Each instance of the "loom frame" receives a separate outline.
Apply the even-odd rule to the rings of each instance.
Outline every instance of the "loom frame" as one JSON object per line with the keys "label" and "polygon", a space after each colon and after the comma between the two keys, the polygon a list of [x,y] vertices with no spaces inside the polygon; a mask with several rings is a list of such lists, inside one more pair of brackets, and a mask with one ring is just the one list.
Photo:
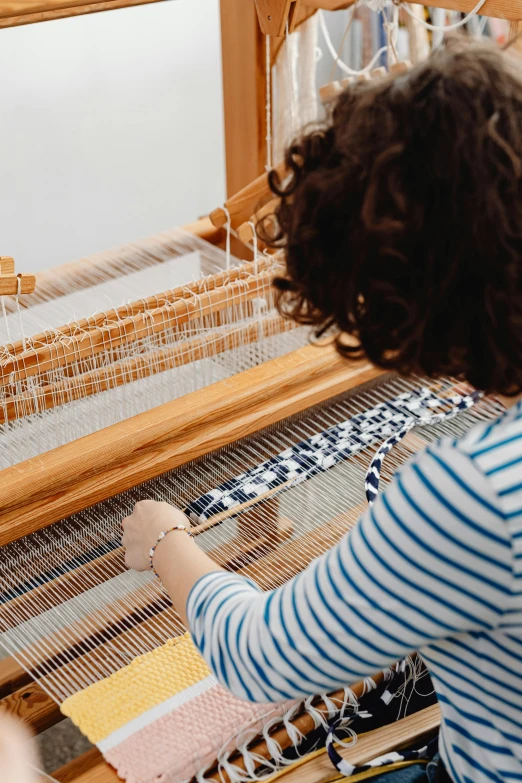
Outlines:
{"label": "loom frame", "polygon": [[[100,500],[252,432],[380,375],[380,371],[363,363],[353,370],[329,348],[300,350],[298,357],[280,359],[196,393],[202,406],[198,416],[190,415],[185,397],[175,401],[177,411],[169,422],[170,408],[163,407],[140,415],[139,431],[131,432],[127,421],[119,424],[117,451],[108,467],[104,449],[114,444],[114,427],[81,440],[88,442],[88,465],[75,443],[2,472],[4,494],[0,504],[0,544],[44,526]],[[243,208],[243,221],[234,215],[233,225],[240,225],[255,212],[255,199],[268,193],[266,176],[262,174],[265,161],[265,40],[257,21],[255,5],[244,0],[221,0],[221,19],[227,178],[227,193],[231,195],[250,187],[248,206]],[[11,658],[0,662],[0,710],[11,712],[41,732],[63,719],[58,706]],[[29,0],[34,10],[27,11],[27,0],[0,3],[0,28],[151,3],[161,0]],[[63,783],[114,783],[119,779],[95,748],[54,774]],[[486,0],[483,13],[510,19],[512,36],[522,31],[522,0]],[[310,0],[296,9],[291,25],[297,26],[321,8],[331,10],[352,5],[342,0]],[[224,241],[222,216],[214,225],[207,217],[186,228],[217,245]],[[412,741],[411,722],[404,731],[400,721],[387,729],[387,745],[380,746],[384,752],[401,741]],[[466,12],[473,8],[476,0],[435,0],[433,5]],[[418,724],[433,729],[440,719],[434,710]],[[271,56],[274,61],[283,39],[273,40]],[[317,783],[319,772],[311,770],[307,782]],[[73,273],[81,268],[75,263],[61,267]],[[256,0],[265,7],[274,1],[279,7],[282,0]],[[73,469],[81,468],[81,482],[74,481]],[[49,273],[40,273],[36,282],[50,280]],[[252,183],[258,178],[258,187],[252,191]]]}

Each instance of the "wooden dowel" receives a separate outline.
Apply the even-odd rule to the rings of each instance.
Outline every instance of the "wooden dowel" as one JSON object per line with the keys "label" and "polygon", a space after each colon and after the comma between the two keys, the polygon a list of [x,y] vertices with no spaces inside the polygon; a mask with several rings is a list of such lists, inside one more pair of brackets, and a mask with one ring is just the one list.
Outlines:
{"label": "wooden dowel", "polygon": [[0,259],[0,275],[14,275],[15,271],[15,266],[13,258],[8,256],[2,256]]}
{"label": "wooden dowel", "polygon": [[[113,768],[106,762],[98,749],[94,747],[78,757],[52,773],[52,777],[60,783],[121,783],[121,780]],[[48,780],[42,780],[41,783],[48,783]]]}
{"label": "wooden dowel", "polygon": [[319,95],[320,99],[323,104],[327,104],[337,99],[337,98],[343,89],[339,81],[335,81],[322,86],[319,90]]}
{"label": "wooden dowel", "polygon": [[[315,729],[314,719],[307,712],[303,712],[290,722],[304,737]],[[271,739],[284,750],[293,746],[287,728],[283,726],[271,733]],[[260,740],[253,743],[250,749],[251,753],[264,759],[270,759],[271,755],[265,740]],[[217,770],[206,775],[207,779],[219,781],[225,783],[230,780],[225,770]],[[357,699],[361,698],[365,692],[365,684],[361,682],[352,686],[351,689]],[[230,762],[241,769],[245,770],[246,766],[241,753],[231,757]],[[330,694],[330,700],[342,706],[344,695],[344,690],[340,690]],[[324,701],[319,698],[313,706],[328,716],[328,707]],[[381,672],[373,676],[375,683],[380,684],[384,678]],[[260,766],[260,761],[254,760],[254,767]]]}
{"label": "wooden dowel", "polygon": [[411,63],[408,61],[398,62],[390,65],[389,70],[390,74],[397,76],[407,72],[411,67]]}
{"label": "wooden dowel", "polygon": [[[441,718],[439,705],[435,704],[406,717],[374,730],[360,735],[356,743],[351,746],[339,746],[338,750],[343,759],[354,766],[360,766],[381,755],[410,746],[414,743],[419,743],[424,739],[434,735],[440,725]],[[339,773],[335,774],[327,753],[323,753],[312,758],[303,764],[295,764],[281,776],[281,783],[329,783],[333,778],[338,779]]]}
{"label": "wooden dowel", "polygon": [[[234,229],[249,219],[259,206],[262,200],[272,195],[268,182],[268,175],[265,173],[255,180],[225,202],[225,206],[230,214],[231,224]],[[217,227],[224,227],[227,222],[227,217],[226,213],[221,207],[210,213],[210,219],[213,225]],[[274,168],[282,179],[287,171],[283,163]]]}
{"label": "wooden dowel", "polygon": [[265,318],[244,327],[237,326],[221,332],[213,331],[201,336],[182,341],[177,344],[135,357],[129,358],[71,378],[45,385],[40,388],[0,401],[0,424],[40,412],[120,386],[136,380],[152,376],[170,369],[181,366],[231,350],[242,345],[250,344],[270,335],[280,334],[295,327],[292,322],[279,316]]}
{"label": "wooden dowel", "polygon": [[250,243],[254,236],[254,230],[250,224],[252,221],[255,225],[260,224],[268,217],[274,214],[279,203],[279,199],[275,198],[266,204],[247,220],[239,226],[237,230],[238,238],[246,244]]}
{"label": "wooden dowel", "polygon": [[104,351],[131,344],[198,319],[269,294],[274,273],[270,271],[262,271],[259,275],[204,293],[147,311],[70,337],[62,342],[49,343],[37,348],[29,348],[16,356],[0,360],[0,384],[12,383],[93,357]]}
{"label": "wooden dowel", "polygon": [[[32,347],[36,347],[55,342],[58,336],[69,336],[77,334],[81,331],[87,331],[113,321],[120,321],[126,318],[151,309],[215,289],[270,268],[275,262],[274,257],[268,258],[262,255],[256,263],[246,262],[240,266],[211,275],[145,298],[133,301],[120,307],[101,312],[89,317],[65,324],[30,337],[26,340]],[[16,355],[26,350],[22,340],[12,344],[6,344],[5,348],[8,353]]]}
{"label": "wooden dowel", "polygon": [[0,296],[14,296],[18,294],[30,294],[34,292],[36,283],[36,279],[35,275],[25,274],[21,274],[17,275],[13,274],[2,274],[0,276]]}

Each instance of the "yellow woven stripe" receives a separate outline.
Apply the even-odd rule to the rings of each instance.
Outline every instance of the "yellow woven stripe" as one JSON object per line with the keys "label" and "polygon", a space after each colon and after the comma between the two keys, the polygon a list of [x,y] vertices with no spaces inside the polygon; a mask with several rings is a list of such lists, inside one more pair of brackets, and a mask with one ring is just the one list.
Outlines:
{"label": "yellow woven stripe", "polygon": [[138,716],[207,677],[211,672],[187,633],[181,637],[169,641],[164,645],[137,658],[130,664],[108,677],[69,697],[61,706],[62,713],[74,722],[92,743],[97,743]]}

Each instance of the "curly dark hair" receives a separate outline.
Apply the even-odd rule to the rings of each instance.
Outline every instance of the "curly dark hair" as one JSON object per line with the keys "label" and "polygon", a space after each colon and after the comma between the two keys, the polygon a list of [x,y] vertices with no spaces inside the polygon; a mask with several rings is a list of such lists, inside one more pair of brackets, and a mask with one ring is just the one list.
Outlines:
{"label": "curly dark hair", "polygon": [[[522,391],[522,68],[517,59],[490,45],[454,39],[404,75],[357,83],[341,94],[325,127],[308,133],[291,145],[285,159],[292,176],[283,184],[272,171],[269,185],[282,200],[276,212],[277,231],[270,244],[285,247],[287,273],[276,281],[280,310],[300,323],[316,325],[318,334],[335,326],[338,350],[346,355],[364,354],[376,365],[403,373],[421,372],[433,377],[448,373],[483,390],[512,395]],[[354,336],[357,347],[347,344],[344,334]]]}

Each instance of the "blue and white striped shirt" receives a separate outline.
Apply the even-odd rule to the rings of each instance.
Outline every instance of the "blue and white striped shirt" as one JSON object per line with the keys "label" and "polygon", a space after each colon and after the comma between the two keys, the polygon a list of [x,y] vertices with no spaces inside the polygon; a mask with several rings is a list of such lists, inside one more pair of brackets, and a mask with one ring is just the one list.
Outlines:
{"label": "blue and white striped shirt", "polygon": [[479,783],[522,780],[522,403],[517,404],[495,422],[477,427],[458,441],[442,440],[415,456],[339,544],[311,564],[305,571],[279,589],[264,594],[240,576],[218,572],[203,577],[192,590],[186,607],[193,637],[216,676],[240,698],[255,701],[275,701],[342,688],[373,673],[414,650],[419,650],[432,675],[442,712],[441,753],[454,783]]}

